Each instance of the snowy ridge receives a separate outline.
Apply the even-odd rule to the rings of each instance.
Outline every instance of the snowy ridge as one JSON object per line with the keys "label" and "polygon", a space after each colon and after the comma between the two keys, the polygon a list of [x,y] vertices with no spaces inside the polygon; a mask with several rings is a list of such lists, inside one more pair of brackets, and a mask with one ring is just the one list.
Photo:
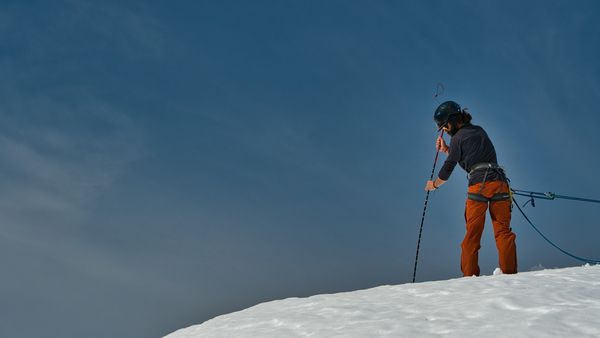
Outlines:
{"label": "snowy ridge", "polygon": [[383,286],[365,290],[300,298],[292,298],[263,303],[241,311],[217,317],[204,323],[174,332],[164,338],[245,337],[259,338],[276,337],[431,337],[439,336],[470,337],[600,337],[600,265],[538,271],[507,275],[487,276],[392,286]]}

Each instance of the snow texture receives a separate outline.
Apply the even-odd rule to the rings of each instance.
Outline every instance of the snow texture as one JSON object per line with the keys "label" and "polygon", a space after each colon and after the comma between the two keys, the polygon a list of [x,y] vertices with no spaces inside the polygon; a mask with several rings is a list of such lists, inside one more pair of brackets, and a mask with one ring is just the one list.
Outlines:
{"label": "snow texture", "polygon": [[204,323],[171,333],[167,338],[242,337],[262,338],[273,337],[516,337],[600,337],[600,265],[591,266],[586,265],[582,267],[535,271],[516,274],[460,278],[451,280],[378,287],[359,291],[273,301],[257,305],[245,310],[217,317]]}

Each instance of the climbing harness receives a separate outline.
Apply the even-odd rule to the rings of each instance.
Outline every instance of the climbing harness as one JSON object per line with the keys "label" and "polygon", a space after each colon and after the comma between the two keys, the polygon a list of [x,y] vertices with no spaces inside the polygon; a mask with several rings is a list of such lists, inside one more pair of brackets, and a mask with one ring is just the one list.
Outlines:
{"label": "climbing harness", "polygon": [[500,173],[504,181],[509,182],[509,180],[506,175],[504,169],[496,163],[487,162],[479,163],[472,166],[467,175],[467,179],[469,179],[474,171],[485,170],[484,176],[478,193],[468,193],[467,196],[469,199],[481,202],[492,202],[499,201],[508,200],[512,198],[510,192],[502,193],[498,193],[489,198],[488,198],[481,194],[485,184],[489,171],[495,171]]}
{"label": "climbing harness", "polygon": [[486,171],[491,170],[496,170],[501,171],[504,175],[504,171],[502,167],[495,163],[487,162],[482,162],[480,163],[474,164],[470,169],[468,174],[469,178],[471,174],[476,171],[485,169]]}
{"label": "climbing harness", "polygon": [[498,193],[489,198],[486,197],[481,194],[475,193],[469,193],[468,192],[467,197],[472,200],[482,202],[494,202],[499,201],[510,200],[511,198],[511,194],[512,193],[508,192],[506,193]]}

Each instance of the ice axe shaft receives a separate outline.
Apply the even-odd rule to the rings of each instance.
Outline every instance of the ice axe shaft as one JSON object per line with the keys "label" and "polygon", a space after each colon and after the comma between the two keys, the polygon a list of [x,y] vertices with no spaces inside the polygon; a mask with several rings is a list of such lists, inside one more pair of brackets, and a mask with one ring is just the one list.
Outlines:
{"label": "ice axe shaft", "polygon": [[[413,283],[415,282],[417,266],[419,253],[420,243],[422,235],[422,231],[428,202],[430,191],[427,191],[425,199],[423,212],[420,227],[417,246],[416,250],[416,254],[413,273],[412,282]],[[436,165],[438,160],[440,149],[436,149],[436,153],[430,177],[430,181],[433,179],[435,172]],[[443,136],[444,131],[442,130],[439,137]]]}

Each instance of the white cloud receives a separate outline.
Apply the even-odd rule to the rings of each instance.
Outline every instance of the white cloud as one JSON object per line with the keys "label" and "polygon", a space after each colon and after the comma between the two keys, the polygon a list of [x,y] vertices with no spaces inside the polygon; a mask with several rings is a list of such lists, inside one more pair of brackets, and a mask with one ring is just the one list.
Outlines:
{"label": "white cloud", "polygon": [[83,227],[92,225],[101,226],[88,217],[94,214],[94,204],[99,193],[115,186],[117,180],[128,172],[134,162],[143,158],[148,151],[144,146],[145,134],[127,114],[103,102],[91,98],[68,104],[58,99],[41,98],[31,98],[18,104],[6,101],[0,102],[0,119],[3,123],[0,127],[0,210],[0,242],[11,243],[35,257],[47,257],[84,276],[119,285],[140,285],[142,279],[153,279],[143,287],[155,290],[173,286],[165,279],[154,278],[150,265],[132,267],[127,261],[128,257],[118,257],[119,253],[110,251],[83,235],[86,231]]}
{"label": "white cloud", "polygon": [[144,154],[143,139],[143,132],[123,113],[102,102],[90,99],[73,104],[66,104],[59,101],[46,98],[41,100],[30,99],[17,105],[0,105],[0,118],[5,122],[0,129],[0,173],[4,186],[0,193],[0,211],[5,215],[25,214],[29,212],[59,212],[70,218],[77,218],[83,213],[87,204],[93,200],[98,190],[109,187],[120,174],[127,170],[129,164]]}

